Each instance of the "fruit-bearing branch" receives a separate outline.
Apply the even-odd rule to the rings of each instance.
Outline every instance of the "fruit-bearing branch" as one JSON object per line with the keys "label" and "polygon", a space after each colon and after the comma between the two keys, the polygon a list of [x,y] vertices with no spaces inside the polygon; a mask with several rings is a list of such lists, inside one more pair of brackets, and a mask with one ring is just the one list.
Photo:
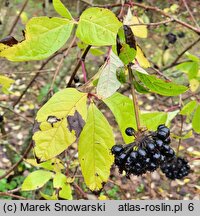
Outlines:
{"label": "fruit-bearing branch", "polygon": [[137,98],[135,90],[133,86],[133,77],[132,70],[130,65],[128,65],[129,79],[129,80],[131,87],[131,93],[134,107],[135,119],[136,117],[137,132],[140,128],[140,124],[139,111],[139,107]]}

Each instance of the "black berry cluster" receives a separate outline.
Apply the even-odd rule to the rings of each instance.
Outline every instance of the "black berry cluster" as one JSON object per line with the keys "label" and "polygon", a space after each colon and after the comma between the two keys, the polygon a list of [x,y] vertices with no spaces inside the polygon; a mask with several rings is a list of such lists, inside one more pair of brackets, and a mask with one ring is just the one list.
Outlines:
{"label": "black berry cluster", "polygon": [[177,157],[169,163],[163,164],[162,164],[161,168],[162,172],[166,175],[166,177],[173,180],[177,179],[181,179],[189,174],[190,170],[190,166],[189,166],[187,161],[183,158],[179,157]]}
{"label": "black berry cluster", "polygon": [[[156,170],[157,168],[162,167],[162,171],[166,174],[167,170],[166,169],[167,164],[170,168],[172,163],[173,164],[177,161],[179,161],[175,155],[174,150],[170,146],[170,130],[164,125],[158,125],[157,131],[153,132],[149,131],[143,131],[137,132],[132,128],[130,127],[125,130],[125,133],[129,136],[135,136],[135,142],[125,145],[114,145],[111,150],[112,153],[115,157],[115,163],[118,167],[121,174],[124,170],[126,172],[126,176],[129,177],[131,174],[136,175],[141,175],[147,172],[147,171],[152,172]],[[187,168],[183,168],[182,174],[183,177],[189,173],[183,172]],[[174,173],[171,168],[171,173]],[[180,169],[182,169],[179,162]],[[174,174],[168,174],[172,176]]]}

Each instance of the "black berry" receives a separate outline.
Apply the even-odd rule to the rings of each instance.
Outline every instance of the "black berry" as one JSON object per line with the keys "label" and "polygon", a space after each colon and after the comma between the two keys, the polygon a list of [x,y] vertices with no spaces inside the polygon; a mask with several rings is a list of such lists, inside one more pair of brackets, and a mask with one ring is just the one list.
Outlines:
{"label": "black berry", "polygon": [[135,132],[135,131],[132,127],[128,127],[128,129],[127,127],[125,131],[126,135],[131,136],[133,136]]}
{"label": "black berry", "polygon": [[78,76],[75,76],[73,80],[74,80],[75,83],[78,83],[80,81]]}
{"label": "black berry", "polygon": [[181,179],[189,174],[190,170],[190,166],[189,166],[187,161],[184,159],[180,157],[176,157],[178,158],[174,158],[170,163],[164,163],[161,167],[162,172],[166,175],[166,177],[173,180],[177,179]]}
{"label": "black berry", "polygon": [[114,145],[111,150],[112,154],[119,155],[123,150],[123,145]]}
{"label": "black berry", "polygon": [[167,39],[169,43],[174,44],[175,43],[177,39],[176,35],[172,33],[168,33],[166,36],[166,40]]}

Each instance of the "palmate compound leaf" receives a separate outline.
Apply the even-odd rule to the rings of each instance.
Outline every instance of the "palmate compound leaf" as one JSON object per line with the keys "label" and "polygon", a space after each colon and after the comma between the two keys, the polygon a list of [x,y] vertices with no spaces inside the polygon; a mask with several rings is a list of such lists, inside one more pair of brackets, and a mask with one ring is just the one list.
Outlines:
{"label": "palmate compound leaf", "polygon": [[175,96],[183,93],[188,90],[188,88],[182,85],[179,85],[175,83],[171,82],[167,82],[152,75],[149,75],[138,72],[136,72],[137,76],[140,80],[150,91],[161,95],[168,96]]}
{"label": "palmate compound leaf", "polygon": [[114,138],[113,133],[111,127],[103,115],[93,103],[91,103],[88,112],[88,116],[85,127],[84,127],[79,140],[78,146],[79,160],[81,167],[82,172],[86,185],[92,190],[98,190],[102,188],[102,183],[107,182],[108,178],[110,174],[110,169],[114,159],[110,151],[110,150],[114,144]]}
{"label": "palmate compound leaf", "polygon": [[87,9],[81,14],[76,33],[77,37],[85,43],[90,45],[99,46],[114,45],[116,42],[116,37],[118,30],[122,25],[122,24],[117,18],[113,12],[107,9],[100,8],[96,7],[92,7]]}
{"label": "palmate compound leaf", "polygon": [[6,58],[11,61],[22,61],[39,60],[47,58],[59,49],[65,44],[69,37],[71,33],[73,26],[73,21],[62,18],[58,18],[54,17],[53,18],[43,17],[34,17],[27,22],[25,33],[25,40],[11,47],[4,48],[0,53],[0,56]]}
{"label": "palmate compound leaf", "polygon": [[1,76],[0,74],[0,93],[2,89],[2,92],[6,94],[10,93],[9,89],[12,83],[14,83],[14,80],[9,78],[5,76]]}
{"label": "palmate compound leaf", "polygon": [[70,12],[69,11],[60,0],[53,0],[53,4],[55,11],[63,17],[67,18],[67,19],[71,20],[73,19]]}
{"label": "palmate compound leaf", "polygon": [[22,185],[22,186],[21,190],[24,191],[35,190],[41,188],[45,184],[52,178],[53,174],[52,172],[42,170],[38,170],[36,171],[35,171],[28,175],[25,179]]}
{"label": "palmate compound leaf", "polygon": [[87,93],[82,93],[73,88],[67,88],[56,93],[38,112],[35,120],[39,123],[40,130],[34,133],[33,139],[35,142],[35,148],[34,148],[36,156],[42,161],[45,161],[54,157],[64,151],[68,146],[74,142],[79,135],[87,116],[87,105],[86,107]]}
{"label": "palmate compound leaf", "polygon": [[105,98],[109,97],[110,96],[115,93],[118,88],[120,87],[121,83],[118,81],[117,76],[117,69],[124,66],[124,65],[117,55],[115,55],[114,52],[111,52],[110,59],[108,59],[105,63],[100,69],[101,72],[97,86],[97,94],[102,97]]}

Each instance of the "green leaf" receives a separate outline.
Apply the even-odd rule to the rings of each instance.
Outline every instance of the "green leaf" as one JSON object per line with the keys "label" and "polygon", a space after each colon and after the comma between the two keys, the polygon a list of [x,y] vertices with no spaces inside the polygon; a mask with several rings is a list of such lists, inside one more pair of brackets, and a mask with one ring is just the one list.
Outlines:
{"label": "green leaf", "polygon": [[81,14],[76,33],[77,37],[85,43],[88,44],[96,46],[100,46],[113,45],[116,43],[116,37],[118,30],[122,25],[122,24],[117,18],[113,12],[107,9],[100,8],[94,7],[96,8],[92,7],[87,9]]}
{"label": "green leaf", "polygon": [[166,124],[165,123],[167,119],[167,113],[163,112],[154,112],[150,113],[145,113],[141,114],[141,125],[145,126],[150,130],[156,130],[158,125],[162,124]]}
{"label": "green leaf", "polygon": [[109,97],[110,96],[115,93],[118,88],[120,87],[121,83],[118,81],[116,72],[118,68],[123,67],[123,64],[119,58],[112,52],[111,51],[110,60],[109,58],[101,68],[100,67],[101,74],[98,81],[97,90],[97,94],[102,97],[105,98]]}
{"label": "green leaf", "polygon": [[138,77],[143,84],[153,92],[161,95],[168,96],[175,96],[184,93],[188,88],[182,85],[179,85],[172,82],[167,82],[156,77],[151,75],[147,75],[139,72],[136,72]]}
{"label": "green leaf", "polygon": [[167,113],[167,119],[165,125],[169,125],[170,123],[175,117],[179,112],[179,110],[174,110],[176,111],[168,112]]}
{"label": "green leaf", "polygon": [[131,100],[127,97],[117,92],[110,97],[103,100],[112,112],[118,124],[123,138],[126,144],[127,143],[133,142],[134,138],[126,135],[125,133],[125,129],[128,127],[134,127],[132,128],[136,129],[136,122],[134,112],[133,104]]}
{"label": "green leaf", "polygon": [[54,53],[64,45],[68,39],[71,33],[73,26],[73,22],[62,18],[58,18],[54,17],[55,18],[41,17],[34,17],[26,24],[25,38],[22,42],[7,48],[0,52],[0,56],[4,57],[11,61],[22,61],[39,60],[44,59],[48,57]]}
{"label": "green leaf", "polygon": [[136,55],[136,50],[132,48],[127,44],[123,44],[121,49],[120,50],[119,58],[120,58],[125,65],[127,65],[133,61]]}
{"label": "green leaf", "polygon": [[34,148],[36,156],[42,161],[50,159],[54,157],[62,152],[78,138],[83,126],[87,116],[87,105],[86,107],[87,93],[82,93],[73,88],[68,88],[58,92],[39,110],[37,114],[36,119],[40,126],[40,131],[38,131],[34,134],[33,139],[35,142],[35,148]]}
{"label": "green leaf", "polygon": [[145,93],[149,93],[149,91],[142,85],[138,82],[137,81],[133,81],[133,83],[134,87],[137,92],[145,94]]}
{"label": "green leaf", "polygon": [[197,77],[198,73],[198,70],[199,66],[198,62],[194,61],[196,62],[193,61],[191,62],[185,62],[180,64],[176,66],[177,69],[183,72],[188,74],[189,79],[193,79],[193,78]]}
{"label": "green leaf", "polygon": [[192,120],[192,126],[194,130],[196,133],[200,133],[200,106],[199,104],[194,114],[194,116]]}
{"label": "green leaf", "polygon": [[92,190],[98,190],[102,188],[102,183],[107,182],[110,174],[110,169],[114,159],[110,151],[110,150],[114,144],[114,138],[113,133],[111,127],[103,115],[93,103],[89,106],[87,122],[80,136],[78,146],[79,160],[81,167],[82,172],[86,185]]}
{"label": "green leaf", "polygon": [[22,191],[35,190],[40,188],[52,178],[53,173],[48,171],[40,170],[36,170],[38,171],[35,171],[28,175],[25,179],[22,185],[21,191],[22,189]]}
{"label": "green leaf", "polygon": [[1,76],[0,74],[0,88],[2,91],[2,92],[6,94],[11,93],[11,91],[9,91],[9,89],[11,85],[11,84],[15,82],[14,80],[9,78],[5,76]]}
{"label": "green leaf", "polygon": [[67,178],[64,174],[57,172],[59,173],[56,173],[53,179],[53,187],[57,189],[58,189],[59,197],[64,199],[71,200],[72,200],[72,193],[71,189],[70,184],[67,183]]}
{"label": "green leaf", "polygon": [[191,101],[189,102],[183,106],[183,107],[180,112],[181,115],[187,115],[185,116],[190,115],[191,115],[192,111],[193,112],[197,105],[197,102],[195,101]]}
{"label": "green leaf", "polygon": [[53,0],[53,4],[55,11],[63,17],[67,18],[67,19],[71,20],[73,19],[70,12],[69,11],[60,0]]}
{"label": "green leaf", "polygon": [[187,57],[192,61],[197,62],[199,63],[200,61],[199,57],[191,54],[188,52],[186,52]]}

